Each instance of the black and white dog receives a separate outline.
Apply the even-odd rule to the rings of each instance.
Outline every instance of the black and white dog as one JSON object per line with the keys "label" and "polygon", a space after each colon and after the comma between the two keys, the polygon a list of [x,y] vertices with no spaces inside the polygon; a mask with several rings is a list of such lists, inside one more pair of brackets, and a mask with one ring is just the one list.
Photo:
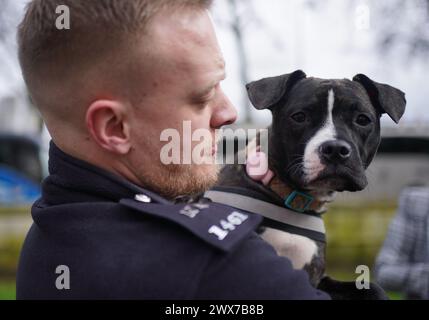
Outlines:
{"label": "black and white dog", "polygon": [[[222,170],[218,186],[205,194],[214,201],[228,204],[238,208],[259,213],[265,217],[260,235],[275,247],[278,254],[290,258],[295,268],[303,268],[308,271],[313,285],[330,293],[333,298],[346,299],[380,299],[385,297],[383,290],[373,283],[370,290],[357,290],[354,282],[339,282],[325,276],[325,231],[321,215],[325,210],[325,204],[332,201],[336,192],[363,190],[367,184],[365,172],[375,155],[380,142],[380,117],[386,113],[396,124],[404,114],[406,102],[404,93],[393,87],[373,81],[363,74],[356,75],[352,80],[330,80],[308,77],[299,70],[292,73],[259,80],[247,85],[249,98],[256,109],[268,109],[272,111],[273,120],[268,132],[269,151],[267,159],[269,169],[265,175],[256,177],[249,173],[249,157],[247,165],[226,165]],[[260,160],[259,138],[247,152],[257,154]]]}

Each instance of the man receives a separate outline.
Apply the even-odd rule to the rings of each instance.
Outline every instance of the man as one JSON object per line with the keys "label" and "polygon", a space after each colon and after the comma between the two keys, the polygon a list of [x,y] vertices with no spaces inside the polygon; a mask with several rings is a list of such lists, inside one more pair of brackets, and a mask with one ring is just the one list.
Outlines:
{"label": "man", "polygon": [[[50,176],[44,181],[42,197],[32,207],[34,223],[22,249],[17,278],[17,298],[22,299],[32,298],[185,299],[327,299],[327,295],[311,287],[306,272],[293,270],[289,261],[276,255],[273,248],[254,234],[261,217],[205,201],[174,204],[174,199],[182,195],[193,195],[204,191],[216,182],[218,170],[213,162],[165,165],[159,158],[164,143],[160,138],[164,129],[175,129],[181,133],[183,121],[191,121],[193,132],[203,128],[215,139],[215,130],[236,120],[236,112],[219,85],[225,77],[224,63],[207,10],[211,2],[206,0],[32,0],[19,30],[19,54],[24,77],[34,102],[39,109],[52,137],[50,153]],[[56,9],[59,4],[68,6],[70,14],[70,29],[56,30]],[[207,148],[213,151],[215,142],[211,142]]]}
{"label": "man", "polygon": [[400,198],[398,211],[391,224],[384,244],[376,260],[376,276],[379,283],[384,289],[404,293],[408,299],[429,299],[429,187],[409,187],[403,190]]}

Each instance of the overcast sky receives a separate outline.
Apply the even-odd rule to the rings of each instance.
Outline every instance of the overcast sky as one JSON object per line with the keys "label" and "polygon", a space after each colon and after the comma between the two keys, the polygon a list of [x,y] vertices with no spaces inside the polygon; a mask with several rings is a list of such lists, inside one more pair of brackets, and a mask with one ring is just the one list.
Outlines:
{"label": "overcast sky", "polygon": [[[322,1],[288,0],[238,0],[240,10],[248,23],[245,29],[245,44],[249,59],[249,75],[251,80],[292,72],[297,69],[302,69],[310,76],[325,78],[351,78],[358,73],[364,73],[374,80],[395,86],[406,92],[408,104],[403,124],[418,123],[429,124],[429,63],[421,59],[410,62],[399,48],[387,56],[380,54],[376,47],[376,32],[381,23],[375,23],[386,17],[377,15],[376,5],[395,0],[362,1],[358,0],[326,0]],[[239,64],[234,39],[225,22],[230,21],[228,0],[215,0],[215,7],[213,13],[218,32],[218,37],[227,62],[228,77],[224,84],[224,89],[238,107],[241,102],[242,89],[237,68]],[[416,1],[410,0],[403,13],[404,29],[416,21]],[[253,114],[255,121],[269,121],[269,116],[258,111]],[[309,3],[319,4],[312,7]],[[254,9],[249,9],[249,2]]]}
{"label": "overcast sky", "polygon": [[[429,123],[428,101],[429,65],[424,59],[409,61],[399,49],[392,52],[387,56],[380,55],[376,48],[375,36],[377,28],[384,17],[377,14],[374,6],[394,0],[379,0],[375,1],[359,0],[326,0],[322,1],[308,0],[237,0],[240,15],[245,18],[245,46],[249,61],[248,71],[250,80],[292,72],[297,69],[302,69],[310,76],[325,78],[350,78],[359,73],[364,73],[376,81],[390,84],[406,92],[408,104],[403,124]],[[213,15],[219,39],[227,64],[228,79],[223,83],[224,90],[239,110],[239,120],[242,119],[242,102],[244,91],[239,75],[239,63],[235,42],[228,24],[231,20],[230,10],[227,0],[214,0]],[[0,95],[4,94],[5,89],[12,85],[19,85],[20,74],[16,62],[13,46],[9,44],[7,48],[9,55],[5,54],[5,47],[0,45]],[[19,21],[23,6],[28,0],[0,0],[2,10],[1,19],[7,19],[10,25]],[[415,0],[409,0],[403,13],[404,29],[416,20]],[[264,125],[270,121],[269,112],[255,111],[251,114],[254,121]],[[14,40],[14,34],[10,34],[7,38],[9,42]]]}

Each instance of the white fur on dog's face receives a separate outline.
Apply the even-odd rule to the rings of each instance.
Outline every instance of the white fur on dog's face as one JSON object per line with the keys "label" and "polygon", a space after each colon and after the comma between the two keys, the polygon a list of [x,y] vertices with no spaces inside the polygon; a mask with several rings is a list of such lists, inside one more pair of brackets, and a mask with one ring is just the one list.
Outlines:
{"label": "white fur on dog's face", "polygon": [[319,153],[319,149],[322,144],[328,141],[335,140],[336,138],[336,130],[334,125],[332,112],[334,107],[335,95],[333,89],[330,89],[328,93],[327,114],[326,119],[324,124],[308,142],[305,148],[303,162],[304,181],[308,183],[316,179],[319,174],[325,169],[325,165],[321,161]]}

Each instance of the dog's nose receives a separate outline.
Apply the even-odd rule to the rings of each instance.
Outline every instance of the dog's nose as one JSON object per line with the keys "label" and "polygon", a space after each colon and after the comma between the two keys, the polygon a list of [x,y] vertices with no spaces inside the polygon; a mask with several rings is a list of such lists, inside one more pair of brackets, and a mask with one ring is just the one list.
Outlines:
{"label": "dog's nose", "polygon": [[352,152],[350,145],[346,142],[342,140],[331,140],[333,141],[328,141],[322,144],[320,147],[319,151],[322,157],[327,160],[334,163],[338,162],[342,162],[348,159],[351,155],[351,150]]}

